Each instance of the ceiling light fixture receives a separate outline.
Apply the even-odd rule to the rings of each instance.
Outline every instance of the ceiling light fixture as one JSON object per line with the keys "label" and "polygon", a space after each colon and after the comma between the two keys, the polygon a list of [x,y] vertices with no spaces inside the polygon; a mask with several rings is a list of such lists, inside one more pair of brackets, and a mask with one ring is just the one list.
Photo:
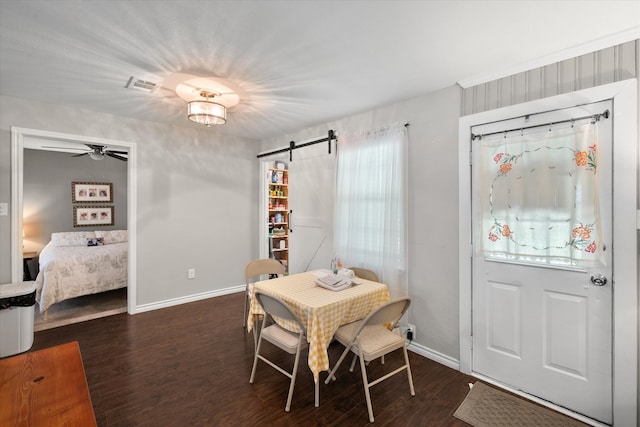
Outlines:
{"label": "ceiling light fixture", "polygon": [[103,160],[105,157],[105,155],[94,151],[88,153],[90,158],[94,160]]}
{"label": "ceiling light fixture", "polygon": [[226,115],[227,111],[226,107],[220,104],[209,101],[216,96],[216,94],[206,90],[202,90],[199,95],[206,100],[194,100],[187,103],[187,117],[194,122],[208,126],[222,124],[227,122]]}

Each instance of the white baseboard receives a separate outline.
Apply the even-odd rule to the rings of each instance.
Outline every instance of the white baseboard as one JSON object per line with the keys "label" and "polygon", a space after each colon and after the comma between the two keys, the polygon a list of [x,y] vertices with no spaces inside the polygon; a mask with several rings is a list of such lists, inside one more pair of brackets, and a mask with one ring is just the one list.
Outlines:
{"label": "white baseboard", "polygon": [[243,285],[226,288],[182,297],[146,304],[136,306],[135,314],[169,307],[206,299],[239,292],[245,292],[245,285]]}
{"label": "white baseboard", "polygon": [[439,352],[416,343],[411,343],[407,348],[411,351],[432,360],[455,370],[458,371],[460,370],[460,364],[459,360],[453,358]]}

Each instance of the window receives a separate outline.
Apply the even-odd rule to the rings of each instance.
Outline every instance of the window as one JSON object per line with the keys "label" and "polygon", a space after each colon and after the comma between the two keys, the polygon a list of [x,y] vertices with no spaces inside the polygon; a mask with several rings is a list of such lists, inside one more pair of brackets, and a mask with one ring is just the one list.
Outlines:
{"label": "window", "polygon": [[358,266],[374,270],[384,282],[388,284],[394,297],[407,294],[406,269],[407,265],[406,242],[407,213],[406,202],[406,162],[407,138],[405,126],[400,125],[379,130],[341,135],[339,140],[336,187],[336,207],[334,237],[336,251],[345,266]]}
{"label": "window", "polygon": [[571,268],[583,267],[588,263],[599,261],[602,254],[602,243],[598,191],[598,129],[596,124],[588,123],[584,125],[521,135],[497,136],[482,139],[477,145],[479,176],[474,185],[478,185],[481,209],[478,220],[482,225],[482,249],[487,259],[521,262]]}

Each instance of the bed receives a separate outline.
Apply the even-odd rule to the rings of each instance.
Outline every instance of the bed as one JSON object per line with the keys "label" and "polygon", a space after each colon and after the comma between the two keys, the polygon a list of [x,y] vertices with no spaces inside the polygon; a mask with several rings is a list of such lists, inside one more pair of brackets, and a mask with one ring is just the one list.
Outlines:
{"label": "bed", "polygon": [[41,313],[46,317],[47,310],[54,304],[68,299],[126,287],[128,283],[128,255],[127,230],[112,230],[108,231],[93,231],[52,233],[51,240],[42,250],[39,257],[40,270],[36,279],[36,299]]}

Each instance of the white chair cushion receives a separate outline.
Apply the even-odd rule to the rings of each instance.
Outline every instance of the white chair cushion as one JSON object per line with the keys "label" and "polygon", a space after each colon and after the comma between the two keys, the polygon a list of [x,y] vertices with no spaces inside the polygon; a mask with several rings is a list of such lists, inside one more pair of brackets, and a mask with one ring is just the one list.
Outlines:
{"label": "white chair cushion", "polygon": [[[404,337],[388,330],[384,325],[371,325],[364,328],[360,334],[358,344],[362,351],[365,361],[370,361],[376,359],[381,356],[404,346],[405,342]],[[346,347],[352,341],[361,325],[361,321],[357,321],[340,327],[334,337]],[[356,355],[358,351],[357,347],[352,349]]]}
{"label": "white chair cushion", "polygon": [[351,342],[362,323],[362,319],[358,321],[354,322],[339,327],[333,337],[345,346],[346,346]]}
{"label": "white chair cushion", "polygon": [[[296,354],[299,338],[299,334],[291,332],[283,328],[276,324],[274,324],[264,328],[261,332],[261,337],[282,349],[290,354]],[[306,348],[307,344],[306,340],[303,339],[302,348]]]}

